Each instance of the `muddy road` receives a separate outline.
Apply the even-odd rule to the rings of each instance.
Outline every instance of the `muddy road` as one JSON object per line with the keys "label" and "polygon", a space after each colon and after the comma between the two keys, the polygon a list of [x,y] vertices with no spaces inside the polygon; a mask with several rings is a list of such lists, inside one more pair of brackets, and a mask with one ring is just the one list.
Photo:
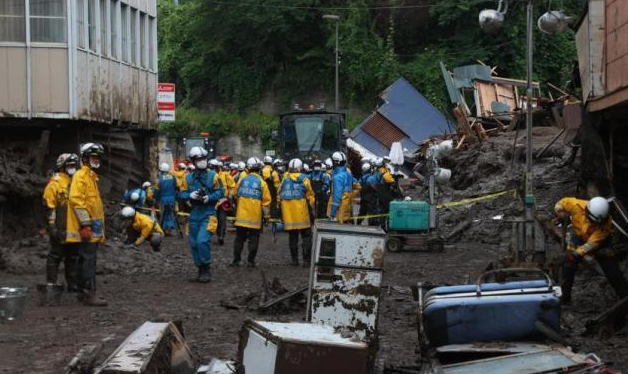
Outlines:
{"label": "muddy road", "polygon": [[[308,269],[290,266],[286,234],[279,234],[275,244],[270,232],[263,234],[257,269],[227,267],[231,257],[233,235],[229,235],[225,246],[214,245],[213,282],[206,285],[190,283],[186,280],[195,272],[188,255],[186,243],[179,238],[167,238],[161,254],[153,254],[148,247],[142,247],[143,255],[130,257],[117,251],[130,251],[116,246],[103,248],[107,253],[100,257],[99,268],[106,273],[98,276],[100,293],[109,301],[109,306],[102,308],[85,307],[78,304],[72,294],[65,294],[61,306],[39,307],[34,287],[44,275],[28,275],[2,274],[2,284],[26,286],[31,288],[24,314],[20,320],[0,324],[0,373],[59,373],[80,348],[109,337],[113,348],[145,320],[182,320],[186,339],[199,362],[207,362],[211,357],[236,358],[237,333],[246,317],[283,321],[300,321],[304,319],[305,310],[279,314],[261,315],[252,308],[228,309],[220,305],[225,302],[236,304],[248,293],[261,293],[261,270],[269,278],[278,277],[289,290],[307,282]],[[416,359],[415,350],[417,343],[415,311],[408,287],[419,281],[441,284],[462,283],[474,278],[499,252],[499,246],[469,244],[447,245],[444,253],[419,253],[415,252],[387,253],[385,259],[384,288],[383,302],[380,311],[380,350],[378,365],[413,365]],[[607,342],[579,340],[584,351],[594,350],[607,360],[614,361],[618,368],[627,368],[626,334],[621,332]],[[613,303],[608,288],[601,290],[603,297],[600,304],[575,303],[577,311],[564,313],[570,329],[577,331],[597,307]],[[113,267],[108,262],[115,258],[131,261],[118,273],[107,270]],[[163,268],[152,257],[159,256]]]}

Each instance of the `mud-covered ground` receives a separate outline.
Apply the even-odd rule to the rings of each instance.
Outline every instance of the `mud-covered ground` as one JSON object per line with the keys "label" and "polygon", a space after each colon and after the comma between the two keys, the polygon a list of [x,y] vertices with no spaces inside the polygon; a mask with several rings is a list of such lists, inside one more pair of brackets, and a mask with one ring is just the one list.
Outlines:
{"label": "mud-covered ground", "polygon": [[[186,281],[195,273],[184,239],[167,238],[161,253],[153,253],[147,245],[139,251],[124,249],[114,240],[100,251],[98,283],[99,291],[110,303],[105,309],[79,306],[72,294],[65,295],[61,306],[38,307],[35,285],[42,280],[47,243],[36,236],[0,247],[0,286],[27,286],[31,289],[22,319],[0,323],[0,373],[59,373],[81,347],[111,338],[107,346],[111,350],[145,320],[182,320],[186,339],[199,363],[207,362],[212,357],[235,359],[238,341],[238,331],[246,318],[286,321],[303,321],[305,310],[263,315],[241,302],[248,295],[261,293],[262,270],[269,281],[276,276],[288,290],[306,284],[309,269],[290,267],[286,234],[279,234],[275,243],[269,229],[262,236],[257,269],[226,267],[232,258],[233,234],[228,236],[225,246],[214,245],[213,282],[206,285]],[[379,319],[380,349],[376,366],[415,364],[417,343],[416,312],[409,287],[418,282],[437,284],[457,284],[472,281],[485,269],[488,263],[506,254],[509,237],[509,219],[521,212],[521,203],[510,195],[469,205],[441,210],[442,227],[445,234],[466,218],[473,223],[459,235],[450,240],[442,253],[411,252],[387,253],[385,259],[383,295]],[[492,138],[489,142],[457,152],[449,161],[458,177],[444,191],[443,202],[519,187],[520,162],[507,163],[514,133]],[[625,328],[608,339],[581,336],[586,321],[613,304],[616,298],[604,278],[581,271],[575,284],[573,305],[563,311],[563,332],[568,341],[581,352],[595,352],[604,360],[614,362],[617,369],[628,371],[628,334]],[[558,170],[555,166],[561,163],[560,156],[539,160],[535,175],[540,182],[535,189],[539,209],[548,209],[557,197],[576,193],[576,170],[569,168]],[[541,146],[552,136],[552,132],[539,134],[535,141]],[[221,304],[244,305],[237,310],[225,308]]]}

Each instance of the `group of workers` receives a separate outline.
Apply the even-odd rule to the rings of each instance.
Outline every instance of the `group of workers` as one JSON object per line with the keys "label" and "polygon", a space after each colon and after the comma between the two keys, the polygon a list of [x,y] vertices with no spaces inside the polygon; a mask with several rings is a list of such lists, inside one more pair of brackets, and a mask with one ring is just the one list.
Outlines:
{"label": "group of workers", "polygon": [[[159,177],[153,186],[148,181],[139,188],[126,191],[124,198],[126,204],[120,211],[131,247],[147,242],[158,252],[164,235],[177,227],[177,211],[188,215],[188,241],[193,261],[199,272],[190,281],[206,283],[211,280],[210,266],[212,261],[211,237],[217,235],[219,244],[223,245],[229,213],[234,212],[235,237],[231,267],[240,267],[244,245],[248,241],[247,267],[254,267],[261,233],[266,222],[280,222],[288,233],[292,265],[299,266],[299,236],[301,240],[302,265],[309,266],[312,246],[312,223],[317,218],[325,218],[342,223],[353,222],[352,211],[355,197],[360,194],[360,216],[387,212],[388,203],[393,199],[395,179],[389,172],[383,159],[363,160],[361,179],[356,179],[348,168],[346,154],[336,151],[327,161],[313,160],[311,170],[298,158],[290,160],[285,171],[282,162],[266,157],[263,161],[253,156],[244,163],[225,165],[216,160],[208,160],[208,153],[203,147],[193,147],[189,154],[190,165],[181,164],[173,171],[168,164],[160,165]],[[87,143],[80,147],[80,155],[65,153],[59,156],[56,163],[56,172],[50,179],[43,194],[51,246],[47,259],[46,276],[47,283],[57,283],[59,265],[63,261],[68,292],[77,292],[79,301],[92,306],[107,305],[106,301],[96,294],[96,262],[98,245],[105,241],[105,214],[98,186],[98,171],[104,147],[97,143]],[[569,303],[574,278],[579,262],[596,260],[619,297],[628,297],[628,285],[611,249],[611,220],[608,201],[600,196],[589,200],[563,198],[555,206],[556,217],[570,227],[566,248],[566,260],[563,270],[563,302]],[[160,214],[159,221],[147,213],[140,212],[152,200]]]}

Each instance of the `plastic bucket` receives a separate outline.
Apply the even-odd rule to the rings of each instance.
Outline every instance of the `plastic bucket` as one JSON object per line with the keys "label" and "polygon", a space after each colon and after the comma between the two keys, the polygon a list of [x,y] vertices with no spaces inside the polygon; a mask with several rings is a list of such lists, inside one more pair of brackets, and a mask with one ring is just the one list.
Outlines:
{"label": "plastic bucket", "polygon": [[0,317],[9,321],[15,320],[21,316],[25,305],[28,288],[24,287],[2,287],[0,290]]}

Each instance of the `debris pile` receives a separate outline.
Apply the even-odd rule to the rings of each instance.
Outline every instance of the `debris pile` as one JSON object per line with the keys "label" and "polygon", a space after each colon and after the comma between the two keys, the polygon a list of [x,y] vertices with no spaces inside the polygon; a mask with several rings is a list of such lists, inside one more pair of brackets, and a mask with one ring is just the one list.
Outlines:
{"label": "debris pile", "polygon": [[257,311],[263,314],[285,314],[304,309],[307,301],[305,294],[308,286],[304,285],[293,290],[290,290],[283,285],[278,277],[274,277],[269,283],[266,279],[265,273],[261,271],[262,283],[261,292],[255,292],[251,291],[228,300],[224,299],[220,301],[220,306],[226,309],[233,310]]}

